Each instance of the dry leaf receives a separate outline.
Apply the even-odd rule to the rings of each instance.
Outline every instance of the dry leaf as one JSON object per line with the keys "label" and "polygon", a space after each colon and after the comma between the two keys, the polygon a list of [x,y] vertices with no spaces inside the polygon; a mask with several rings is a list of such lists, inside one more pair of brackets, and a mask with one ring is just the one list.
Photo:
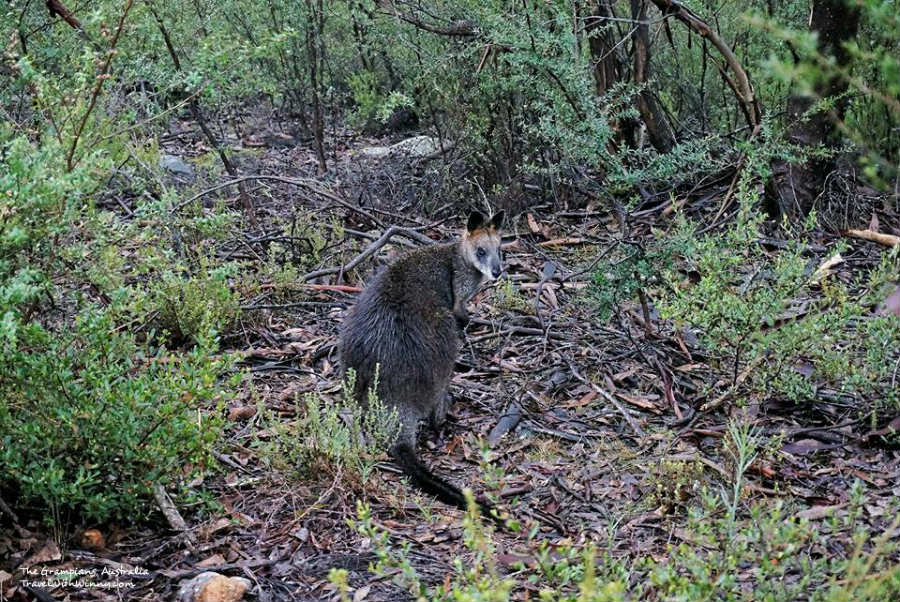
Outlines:
{"label": "dry leaf", "polygon": [[26,567],[31,566],[35,564],[60,560],[61,558],[61,553],[56,543],[52,541],[47,541],[41,549],[23,562],[21,566]]}
{"label": "dry leaf", "polygon": [[558,300],[554,291],[552,287],[546,287],[542,289],[542,294],[546,301],[549,306],[554,309],[558,309],[559,305]]}
{"label": "dry leaf", "polygon": [[821,264],[813,274],[811,278],[811,282],[818,282],[833,273],[832,268],[844,261],[840,253],[834,253],[831,257]]}
{"label": "dry leaf", "polygon": [[93,550],[98,550],[104,548],[106,544],[104,535],[98,529],[86,529],[82,535],[81,540],[81,545],[85,548]]}
{"label": "dry leaf", "polygon": [[[651,396],[639,396],[618,392],[615,395],[630,404],[650,411],[656,414],[662,413],[658,406],[651,401]],[[653,399],[658,399],[658,396],[652,396]]]}
{"label": "dry leaf", "polygon": [[225,558],[220,554],[215,554],[196,563],[195,567],[204,568],[225,564],[226,562]]}
{"label": "dry leaf", "polygon": [[834,505],[827,505],[815,506],[799,512],[794,515],[794,518],[812,520],[818,520],[829,516],[839,509],[845,506],[847,504],[838,504]]}
{"label": "dry leaf", "polygon": [[367,585],[356,590],[353,597],[353,602],[360,602],[366,598],[371,590],[371,586]]}
{"label": "dry leaf", "polygon": [[246,420],[253,417],[256,413],[256,407],[247,405],[229,409],[228,420],[232,422]]}
{"label": "dry leaf", "polygon": [[880,225],[879,220],[876,213],[873,211],[869,224],[868,229],[872,231],[877,231],[880,229]]}

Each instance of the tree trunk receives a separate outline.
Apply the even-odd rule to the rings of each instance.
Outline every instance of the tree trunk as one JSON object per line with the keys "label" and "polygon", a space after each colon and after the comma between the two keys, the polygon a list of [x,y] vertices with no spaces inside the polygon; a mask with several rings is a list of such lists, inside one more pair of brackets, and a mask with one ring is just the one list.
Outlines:
{"label": "tree trunk", "polygon": [[[585,28],[585,34],[589,35],[589,47],[593,68],[592,73],[595,86],[595,96],[599,102],[613,86],[629,77],[627,61],[623,46],[619,41],[619,36],[624,35],[618,28],[609,27],[610,20],[616,18],[612,0],[598,0],[593,4],[588,4],[589,14],[585,16],[590,19]],[[638,140],[639,120],[629,117],[614,121],[611,125],[616,132],[614,146],[624,143],[627,147],[636,148]],[[594,33],[598,28],[602,31]]]}
{"label": "tree trunk", "polygon": [[598,98],[602,96],[615,84],[621,81],[624,62],[617,52],[616,37],[611,29],[604,26],[608,23],[603,20],[615,17],[609,0],[598,0],[593,8],[594,15],[588,15],[594,19],[585,27],[585,33],[590,34],[597,29],[604,28],[598,34],[590,36],[589,43],[590,54],[594,65],[593,74],[595,85],[595,93]]}
{"label": "tree trunk", "polygon": [[[788,132],[790,141],[799,145],[813,147],[820,144],[836,147],[836,121],[842,119],[846,108],[846,102],[844,98],[837,102],[832,113],[818,112],[801,122],[800,117],[819,99],[841,95],[847,90],[847,83],[839,77],[833,76],[817,83],[811,96],[794,94],[789,97],[787,103],[788,120],[793,123]],[[806,215],[813,207],[814,201],[822,191],[826,175],[834,169],[834,159],[811,159],[806,164],[792,165],[782,161],[774,165],[774,177],[779,213],[792,216]],[[809,22],[811,30],[818,33],[818,50],[824,57],[833,57],[837,66],[845,66],[850,58],[843,46],[843,42],[854,38],[857,33],[860,17],[859,9],[843,0],[813,0]]]}
{"label": "tree trunk", "polygon": [[306,38],[307,54],[312,97],[314,143],[319,176],[327,171],[327,166],[324,148],[324,121],[322,107],[322,92],[321,87],[322,67],[324,63],[323,35],[324,23],[324,16],[322,0],[306,0],[309,19]]}
{"label": "tree trunk", "polygon": [[649,26],[647,22],[647,8],[644,0],[631,0],[632,18],[641,23],[635,25],[632,36],[634,53],[633,64],[633,81],[638,85],[643,87],[636,99],[636,105],[646,128],[648,138],[655,149],[660,153],[666,153],[674,147],[675,143],[674,134],[656,98],[645,85],[649,77],[650,61]]}

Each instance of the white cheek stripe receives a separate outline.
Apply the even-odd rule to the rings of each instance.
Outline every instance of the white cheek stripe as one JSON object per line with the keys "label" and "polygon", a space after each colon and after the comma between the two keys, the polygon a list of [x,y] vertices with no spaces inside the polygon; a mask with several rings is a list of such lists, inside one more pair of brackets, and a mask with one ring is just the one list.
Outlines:
{"label": "white cheek stripe", "polygon": [[485,266],[483,263],[478,263],[477,266],[480,273],[488,279],[495,280],[493,276],[492,271],[489,266]]}

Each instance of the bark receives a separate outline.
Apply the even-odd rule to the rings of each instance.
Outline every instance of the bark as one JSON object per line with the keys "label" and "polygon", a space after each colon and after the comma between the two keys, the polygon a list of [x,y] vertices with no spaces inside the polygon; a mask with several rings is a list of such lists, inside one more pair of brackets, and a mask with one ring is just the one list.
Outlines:
{"label": "bark", "polygon": [[647,23],[647,7],[644,0],[631,0],[632,18],[639,22],[634,28],[632,36],[633,48],[633,79],[636,84],[642,87],[636,98],[636,106],[645,125],[648,138],[655,149],[660,153],[666,153],[674,147],[675,143],[674,134],[656,98],[646,86],[649,77],[650,61],[649,25]]}
{"label": "bark", "polygon": [[321,80],[324,55],[322,35],[324,26],[324,16],[322,0],[307,0],[307,5],[310,22],[307,29],[306,43],[313,108],[313,131],[315,142],[315,151],[320,175],[328,171],[324,149],[324,117],[323,119]]}
{"label": "bark", "polygon": [[[630,76],[624,45],[619,42],[625,34],[618,28],[608,27],[609,19],[616,19],[612,0],[598,0],[594,5],[588,5],[591,13],[586,17],[585,33],[589,35],[589,49],[593,67],[592,72],[596,97],[599,103],[608,91],[617,83],[628,80]],[[620,143],[632,148],[637,147],[640,122],[636,119],[630,117],[615,121],[610,125],[617,132],[613,143],[613,152]]]}
{"label": "bark", "polygon": [[[591,34],[589,40],[589,47],[593,64],[593,75],[595,86],[595,93],[598,98],[603,96],[612,86],[621,80],[625,67],[623,59],[617,51],[617,40],[612,29],[603,27],[606,23],[604,19],[615,17],[610,0],[598,0],[593,8],[595,15],[591,15],[592,19],[585,28],[586,33]],[[594,30],[603,28],[599,33],[593,34]]]}
{"label": "bark", "polygon": [[[821,81],[815,88],[811,96],[794,94],[789,97],[787,103],[788,120],[793,123],[789,130],[789,139],[795,144],[812,147],[821,144],[833,146],[838,142],[836,122],[843,118],[846,107],[845,99],[838,101],[831,113],[819,112],[801,121],[801,117],[820,98],[839,96],[847,90],[847,83],[842,78],[835,76]],[[792,166],[783,161],[773,165],[774,177],[779,213],[792,216],[806,215],[812,208],[816,199],[822,191],[826,175],[834,169],[834,159],[813,159],[804,164]],[[850,59],[842,43],[856,37],[860,16],[859,9],[842,0],[813,0],[809,22],[811,30],[818,33],[818,49],[825,57],[833,57],[837,66],[845,66]]]}
{"label": "bark", "polygon": [[94,49],[99,51],[100,47],[90,37],[85,30],[81,23],[69,9],[63,4],[61,0],[46,0],[45,4],[51,17],[59,16],[71,27],[77,31],[81,37],[89,43]]}

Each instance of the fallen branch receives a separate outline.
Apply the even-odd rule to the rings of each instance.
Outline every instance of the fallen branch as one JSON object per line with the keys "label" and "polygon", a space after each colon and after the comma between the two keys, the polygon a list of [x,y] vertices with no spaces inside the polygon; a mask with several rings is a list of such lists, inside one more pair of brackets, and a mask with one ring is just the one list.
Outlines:
{"label": "fallen branch", "polygon": [[161,484],[155,484],[153,487],[153,494],[159,508],[167,520],[172,529],[178,532],[184,537],[187,546],[195,556],[197,551],[194,545],[194,540],[193,535],[189,530],[186,523]]}
{"label": "fallen branch", "polygon": [[390,226],[381,237],[376,240],[347,264],[340,266],[322,269],[311,272],[301,277],[302,282],[318,277],[346,272],[355,268],[364,260],[376,252],[388,242],[391,237],[398,234],[412,238],[426,244],[434,244],[434,241],[423,235],[411,229],[395,226]]}
{"label": "fallen branch", "polygon": [[[302,187],[317,195],[325,198],[343,206],[348,209],[364,216],[378,226],[383,227],[382,221],[370,213],[356,206],[332,192],[320,186],[319,182],[313,179],[299,178],[260,174],[242,176],[216,185],[204,190],[185,200],[175,205],[170,209],[170,213],[175,213],[192,202],[206,195],[226,187],[252,180],[271,180]],[[428,237],[421,236],[429,241]]]}
{"label": "fallen branch", "polygon": [[882,245],[891,247],[900,245],[900,236],[882,233],[867,229],[865,230],[859,230],[851,229],[845,231],[845,235],[882,244]]}
{"label": "fallen branch", "polygon": [[636,421],[612,395],[592,381],[590,381],[580,374],[572,362],[568,362],[573,375],[580,381],[586,384],[612,404],[623,416],[637,436],[642,440],[645,438],[645,434]]}
{"label": "fallen branch", "polygon": [[[510,335],[537,336],[546,336],[551,339],[562,340],[563,342],[567,338],[561,333],[545,333],[544,329],[515,326],[509,328],[498,330],[481,335],[472,337],[467,340],[471,343],[475,343],[497,337]],[[492,325],[490,322],[479,319],[472,319],[470,323],[486,325]]]}
{"label": "fallen branch", "polygon": [[301,283],[294,285],[290,285],[286,286],[273,283],[265,283],[260,285],[260,289],[265,290],[272,289],[295,288],[303,290],[329,291],[351,293],[357,293],[361,292],[361,287],[348,285],[309,284]]}
{"label": "fallen branch", "polygon": [[592,244],[592,241],[584,238],[574,237],[567,237],[565,238],[561,238],[545,241],[538,243],[538,246],[543,247],[547,247],[570,246],[580,244]]}

